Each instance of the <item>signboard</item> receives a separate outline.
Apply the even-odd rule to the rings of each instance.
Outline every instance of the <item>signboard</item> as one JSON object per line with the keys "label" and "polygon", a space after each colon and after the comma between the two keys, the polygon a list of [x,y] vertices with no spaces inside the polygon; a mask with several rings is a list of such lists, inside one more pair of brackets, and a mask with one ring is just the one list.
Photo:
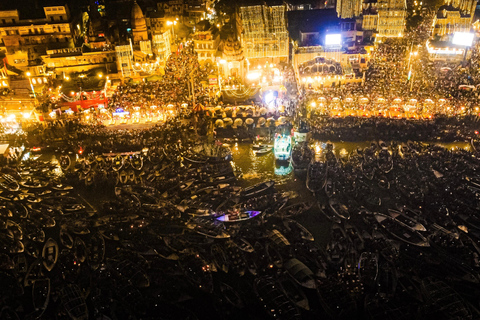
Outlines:
{"label": "signboard", "polygon": [[209,85],[212,86],[218,85],[218,78],[215,76],[209,76]]}
{"label": "signboard", "polygon": [[325,45],[328,46],[341,46],[342,42],[341,44],[342,39],[341,38],[341,34],[327,34],[325,38]]}

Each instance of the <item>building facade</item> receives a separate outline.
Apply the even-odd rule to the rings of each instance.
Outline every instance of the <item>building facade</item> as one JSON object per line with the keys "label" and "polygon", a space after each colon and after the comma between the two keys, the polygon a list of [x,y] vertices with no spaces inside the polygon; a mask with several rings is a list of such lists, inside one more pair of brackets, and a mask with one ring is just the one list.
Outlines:
{"label": "building facade", "polygon": [[199,63],[203,63],[209,61],[211,63],[215,62],[218,49],[220,41],[220,35],[217,28],[213,26],[207,21],[202,21],[201,23],[197,24],[196,31],[193,36],[194,49],[198,56]]}
{"label": "building facade", "polygon": [[362,12],[362,0],[337,0],[336,7],[338,17],[345,18],[352,18],[360,16]]}
{"label": "building facade", "polygon": [[70,15],[67,5],[64,6],[51,6],[43,8],[44,17],[25,18],[20,15],[18,10],[0,11],[0,43],[5,47],[8,63],[24,71],[28,70],[42,73],[42,68],[28,68],[41,65],[41,56],[46,54],[47,50],[51,48],[73,48],[73,35]]}
{"label": "building facade", "polygon": [[[475,11],[476,2],[470,1],[469,6],[465,5],[465,2],[459,3],[458,4],[462,8],[457,8],[452,5],[445,5],[440,7],[435,18],[434,25],[433,36],[441,37],[450,35],[456,32],[467,32],[471,31],[473,18]],[[460,9],[465,8],[467,9]]]}
{"label": "building facade", "polygon": [[237,30],[241,36],[241,40],[244,53],[246,59],[262,59],[269,58],[279,60],[288,60],[289,52],[289,37],[286,22],[286,5],[282,5],[266,6],[268,5],[245,6],[239,7],[237,17]]}
{"label": "building facade", "polygon": [[405,29],[406,23],[406,0],[378,0],[378,15],[377,30],[378,32],[377,37],[403,37]]}

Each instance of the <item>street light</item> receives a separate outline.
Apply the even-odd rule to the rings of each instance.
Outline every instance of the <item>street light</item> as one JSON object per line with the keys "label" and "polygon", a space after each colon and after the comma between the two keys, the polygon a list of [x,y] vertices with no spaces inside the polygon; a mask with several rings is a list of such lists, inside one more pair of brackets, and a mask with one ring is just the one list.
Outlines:
{"label": "street light", "polygon": [[26,73],[26,74],[29,80],[30,85],[34,96],[34,99],[36,99],[36,96],[34,88],[30,77],[31,77],[31,73],[29,72]]}

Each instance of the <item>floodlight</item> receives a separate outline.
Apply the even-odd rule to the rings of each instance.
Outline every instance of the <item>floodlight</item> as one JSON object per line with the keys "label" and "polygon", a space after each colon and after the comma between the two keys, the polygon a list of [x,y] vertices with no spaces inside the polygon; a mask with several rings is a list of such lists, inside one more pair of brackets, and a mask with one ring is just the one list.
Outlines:
{"label": "floodlight", "polygon": [[455,32],[452,41],[452,43],[456,45],[467,46],[467,47],[471,46],[473,41],[474,35],[473,33],[463,32]]}
{"label": "floodlight", "polygon": [[327,34],[325,38],[325,45],[330,46],[340,46],[341,44],[341,34]]}

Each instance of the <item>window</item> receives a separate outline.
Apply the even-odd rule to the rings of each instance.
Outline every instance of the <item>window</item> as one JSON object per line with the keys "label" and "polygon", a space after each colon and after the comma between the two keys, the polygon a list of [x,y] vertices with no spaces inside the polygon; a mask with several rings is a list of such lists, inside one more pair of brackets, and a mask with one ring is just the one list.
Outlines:
{"label": "window", "polygon": [[15,19],[12,19],[12,23],[15,24],[16,23]]}
{"label": "window", "polygon": [[54,21],[54,17],[52,15],[50,18],[51,21]]}
{"label": "window", "polygon": [[2,19],[2,24],[5,24],[6,22],[6,20],[4,19]]}
{"label": "window", "polygon": [[63,21],[63,16],[60,16],[60,21]]}

